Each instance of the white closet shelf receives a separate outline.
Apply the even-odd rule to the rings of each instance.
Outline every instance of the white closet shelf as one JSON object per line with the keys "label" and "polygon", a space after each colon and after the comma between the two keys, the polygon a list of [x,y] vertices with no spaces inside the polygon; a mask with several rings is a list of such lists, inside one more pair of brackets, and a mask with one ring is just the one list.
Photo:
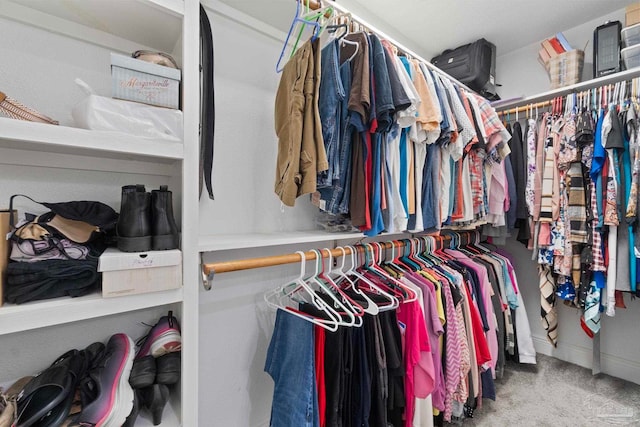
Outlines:
{"label": "white closet shelf", "polygon": [[184,147],[181,142],[142,138],[124,133],[96,131],[16,120],[7,118],[0,118],[0,148],[14,149],[55,153],[69,155],[89,156],[107,159],[133,160],[168,164],[183,158]]}
{"label": "white closet shelf", "polygon": [[277,233],[260,233],[238,234],[231,234],[207,236],[200,236],[199,243],[200,252],[209,252],[238,249],[296,244],[337,240],[348,239],[355,239],[364,237],[363,233],[330,233],[319,230],[317,231],[283,232]]}
{"label": "white closet shelf", "polygon": [[98,293],[76,298],[67,297],[33,302],[19,305],[7,304],[0,308],[0,335],[2,335],[56,325],[132,311],[169,304],[181,302],[183,298],[183,288],[174,290],[111,298],[104,298]]}
{"label": "white closet shelf", "polygon": [[173,52],[180,42],[184,9],[184,0],[119,0],[115,1],[95,0],[50,0],[44,1],[22,0],[3,0],[0,9],[1,16],[64,35],[126,52],[130,52],[134,50],[151,48],[169,53]]}
{"label": "white closet shelf", "polygon": [[[199,248],[200,252],[210,252],[259,247],[276,246],[342,240],[364,239],[369,237],[360,232],[338,233],[331,233],[320,230],[310,231],[267,233],[231,234],[205,236],[200,236],[199,243]],[[384,237],[401,236],[410,237],[411,233],[382,233],[379,237],[386,238]]]}
{"label": "white closet shelf", "polygon": [[636,67],[630,69],[570,85],[548,91],[530,96],[496,101],[490,103],[498,112],[516,107],[539,102],[549,100],[555,97],[560,97],[568,94],[575,93],[610,84],[614,84],[620,81],[629,80],[640,76],[640,67]]}

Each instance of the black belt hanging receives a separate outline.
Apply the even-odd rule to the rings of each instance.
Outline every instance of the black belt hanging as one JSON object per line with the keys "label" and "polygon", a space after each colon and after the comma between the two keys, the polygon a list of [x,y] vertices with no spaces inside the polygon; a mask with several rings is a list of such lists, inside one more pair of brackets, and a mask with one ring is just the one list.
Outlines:
{"label": "black belt hanging", "polygon": [[200,4],[200,40],[201,82],[200,135],[200,161],[199,194],[202,195],[203,179],[210,199],[214,199],[212,184],[212,171],[213,165],[214,143],[215,110],[214,89],[214,55],[211,25],[205,9]]}

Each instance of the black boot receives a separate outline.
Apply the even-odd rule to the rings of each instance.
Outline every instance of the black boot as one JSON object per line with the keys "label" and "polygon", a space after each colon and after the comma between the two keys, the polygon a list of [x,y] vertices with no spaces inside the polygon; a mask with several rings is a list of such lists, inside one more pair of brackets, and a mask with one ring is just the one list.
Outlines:
{"label": "black boot", "polygon": [[117,225],[118,241],[118,249],[125,252],[142,252],[151,250],[151,241],[150,194],[146,192],[144,185],[136,185],[122,186],[122,194],[120,214]]}
{"label": "black boot", "polygon": [[179,242],[178,229],[174,218],[172,204],[172,192],[168,190],[168,186],[162,185],[159,190],[153,190],[151,194],[152,214],[151,216],[152,220],[151,230],[152,238],[152,250],[166,250],[178,248]]}

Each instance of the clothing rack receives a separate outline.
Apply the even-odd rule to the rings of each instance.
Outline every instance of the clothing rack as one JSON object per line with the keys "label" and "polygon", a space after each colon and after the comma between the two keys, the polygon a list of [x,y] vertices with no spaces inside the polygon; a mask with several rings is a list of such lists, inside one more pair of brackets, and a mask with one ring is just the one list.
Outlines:
{"label": "clothing rack", "polygon": [[413,51],[409,49],[372,25],[351,13],[348,9],[332,0],[325,0],[321,2],[320,0],[295,0],[305,6],[307,6],[312,10],[316,10],[321,7],[321,3],[328,5],[341,12],[351,14],[351,20],[356,22],[370,32],[377,34],[381,38],[392,44],[397,48],[399,52],[403,53],[408,56],[412,57],[425,64],[429,69],[443,77],[448,79],[457,85],[464,88],[470,92],[480,95],[477,92],[432,64],[431,62],[425,59]]}
{"label": "clothing rack", "polygon": [[[517,112],[530,111],[534,109],[554,106],[557,98],[586,91],[597,88],[605,89],[608,92],[612,93],[612,87],[617,83],[625,81],[632,81],[634,87],[636,92],[640,89],[640,83],[636,80],[640,75],[640,66],[632,69],[594,79],[524,98],[510,101],[498,102],[492,103],[492,105],[500,115],[504,116],[508,114],[513,114]],[[601,335],[602,329],[594,334],[592,344],[592,374],[595,375],[601,373]]]}
{"label": "clothing rack", "polygon": [[523,112],[531,109],[547,107],[553,105],[553,99],[564,96],[602,87],[624,81],[631,80],[640,76],[640,66],[632,69],[590,80],[527,97],[514,100],[507,100],[500,102],[493,102],[492,105],[499,114],[513,114],[517,112]]}
{"label": "clothing rack", "polygon": [[[221,273],[268,267],[301,262],[303,257],[298,253],[287,254],[218,262],[210,263],[202,263],[202,279],[205,290],[210,290],[212,281],[215,275]],[[402,247],[406,246],[406,241],[415,241],[421,237],[428,238],[433,238],[439,244],[439,248],[443,248],[445,243],[450,242],[456,236],[463,244],[467,244],[479,239],[479,233],[475,231],[461,231],[459,232],[448,232],[439,236],[427,235],[399,240],[395,240],[384,242],[377,242],[385,249],[390,249],[394,247]],[[349,254],[351,254],[351,249],[345,246],[344,251],[340,248],[326,249],[321,250],[322,257],[326,258],[330,255],[334,258]],[[304,255],[304,260],[312,260],[316,259],[316,252],[312,251],[307,251]]]}

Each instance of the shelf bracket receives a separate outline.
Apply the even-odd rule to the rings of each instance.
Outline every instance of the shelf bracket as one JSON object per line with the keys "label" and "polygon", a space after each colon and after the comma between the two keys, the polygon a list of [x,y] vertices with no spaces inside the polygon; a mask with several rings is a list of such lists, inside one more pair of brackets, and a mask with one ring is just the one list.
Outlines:
{"label": "shelf bracket", "polygon": [[201,252],[200,256],[201,260],[201,268],[202,282],[203,286],[206,291],[210,291],[212,288],[212,283],[214,278],[215,272],[213,270],[208,274],[205,273],[203,268],[204,266],[204,262],[203,257]]}

